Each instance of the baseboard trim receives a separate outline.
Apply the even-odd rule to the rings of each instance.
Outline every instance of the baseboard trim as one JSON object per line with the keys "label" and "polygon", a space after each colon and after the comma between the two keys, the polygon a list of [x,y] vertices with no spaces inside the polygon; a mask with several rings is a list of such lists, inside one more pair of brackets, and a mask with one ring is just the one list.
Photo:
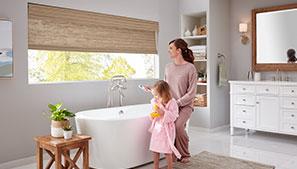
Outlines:
{"label": "baseboard trim", "polygon": [[34,163],[36,163],[36,159],[35,156],[30,156],[32,157],[28,157],[16,160],[10,161],[0,164],[0,169],[9,169],[22,166],[27,165]]}
{"label": "baseboard trim", "polygon": [[210,132],[210,129],[208,128],[200,127],[194,126],[190,126],[189,129],[192,129],[196,131],[206,132]]}
{"label": "baseboard trim", "polygon": [[230,128],[230,125],[225,125],[221,126],[211,129],[211,132],[217,132],[226,130]]}
{"label": "baseboard trim", "polygon": [[[36,156],[29,156],[31,157],[26,157],[21,159],[15,160],[10,161],[3,163],[0,164],[0,169],[10,169],[22,166],[33,164],[35,163],[36,165]],[[49,155],[47,153],[43,153],[43,160],[47,160],[46,161],[50,159]]]}

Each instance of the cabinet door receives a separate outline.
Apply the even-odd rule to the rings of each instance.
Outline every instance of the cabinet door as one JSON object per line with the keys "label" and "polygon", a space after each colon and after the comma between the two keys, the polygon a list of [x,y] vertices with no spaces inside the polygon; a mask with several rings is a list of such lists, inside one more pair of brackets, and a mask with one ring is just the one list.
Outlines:
{"label": "cabinet door", "polygon": [[279,98],[277,97],[262,96],[258,96],[256,100],[256,104],[257,124],[256,128],[261,130],[268,131],[278,131],[279,127],[279,120],[280,122],[279,115]]}

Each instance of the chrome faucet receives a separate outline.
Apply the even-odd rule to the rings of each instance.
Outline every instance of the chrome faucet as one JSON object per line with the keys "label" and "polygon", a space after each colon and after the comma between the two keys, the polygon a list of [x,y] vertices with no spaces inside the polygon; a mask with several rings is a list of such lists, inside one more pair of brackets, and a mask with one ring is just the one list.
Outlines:
{"label": "chrome faucet", "polygon": [[281,71],[280,73],[279,69],[277,69],[277,79],[278,81],[282,81],[282,80]]}
{"label": "chrome faucet", "polygon": [[110,92],[113,92],[118,91],[119,95],[119,103],[121,107],[123,104],[123,97],[125,97],[124,92],[123,94],[123,90],[128,89],[125,86],[126,81],[127,83],[127,78],[126,80],[125,76],[121,75],[116,75],[111,78],[111,82],[110,86],[108,90],[109,94],[108,92],[108,100],[107,107],[109,107],[113,106],[113,100],[111,95],[112,93]]}

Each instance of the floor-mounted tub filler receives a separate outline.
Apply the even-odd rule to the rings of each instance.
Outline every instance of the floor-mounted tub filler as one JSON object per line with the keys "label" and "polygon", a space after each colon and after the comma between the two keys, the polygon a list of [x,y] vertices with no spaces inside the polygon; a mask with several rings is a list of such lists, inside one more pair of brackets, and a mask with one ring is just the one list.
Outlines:
{"label": "floor-mounted tub filler", "polygon": [[109,169],[119,169],[135,167],[152,161],[151,153],[149,150],[150,134],[148,131],[151,123],[148,116],[151,110],[151,104],[140,104],[138,105],[134,105],[119,107],[107,108],[83,111],[76,113],[76,118],[75,116],[77,130],[79,134],[86,134],[91,136],[92,140],[90,143],[90,167]]}

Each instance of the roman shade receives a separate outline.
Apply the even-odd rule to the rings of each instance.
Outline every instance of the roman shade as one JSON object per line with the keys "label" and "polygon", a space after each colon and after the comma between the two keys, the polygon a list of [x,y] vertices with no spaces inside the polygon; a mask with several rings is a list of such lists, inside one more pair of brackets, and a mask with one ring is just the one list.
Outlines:
{"label": "roman shade", "polygon": [[157,54],[157,45],[158,22],[113,15],[91,12],[79,10],[64,8],[28,3],[28,45],[29,49],[44,50],[72,51],[93,52],[131,53]]}

